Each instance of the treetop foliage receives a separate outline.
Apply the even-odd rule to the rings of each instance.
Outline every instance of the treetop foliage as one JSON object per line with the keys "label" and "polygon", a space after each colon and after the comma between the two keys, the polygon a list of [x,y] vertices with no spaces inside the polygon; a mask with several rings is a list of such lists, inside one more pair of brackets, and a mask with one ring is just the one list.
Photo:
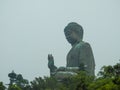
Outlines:
{"label": "treetop foliage", "polygon": [[[28,80],[24,79],[21,74],[17,74],[12,72],[13,73],[13,77],[12,74],[7,76],[12,77],[12,80],[15,80],[15,82],[11,84],[9,84],[9,86],[7,90],[119,90],[120,88],[120,63],[118,63],[112,66],[111,65],[105,66],[102,67],[98,74],[99,75],[95,77],[91,76],[88,76],[84,71],[80,71],[77,75],[66,78],[64,80],[60,81],[59,81],[54,77],[48,77],[40,78],[42,77],[37,77],[32,81],[29,83],[28,84]],[[3,83],[4,82],[0,82],[0,90],[6,90],[6,88]],[[11,81],[11,78],[10,79]]]}

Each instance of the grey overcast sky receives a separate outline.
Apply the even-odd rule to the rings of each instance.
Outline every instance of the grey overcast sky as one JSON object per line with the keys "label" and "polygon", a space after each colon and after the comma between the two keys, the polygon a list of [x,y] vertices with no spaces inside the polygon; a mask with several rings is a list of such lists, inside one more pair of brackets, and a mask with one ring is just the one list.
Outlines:
{"label": "grey overcast sky", "polygon": [[94,55],[96,64],[96,75],[100,69],[104,65],[113,65],[119,62],[120,56],[120,0],[0,0],[0,81],[3,81],[5,84],[9,82],[8,74],[13,70],[18,74],[22,74],[24,78],[25,78],[31,81],[36,77],[42,76],[49,76],[49,70],[47,66],[47,54],[52,53],[55,60],[55,65],[60,66],[66,66],[66,56],[71,47],[71,45],[66,41],[63,30],[66,25],[70,22],[76,22],[83,26],[84,30],[84,41],[89,42],[93,50]]}

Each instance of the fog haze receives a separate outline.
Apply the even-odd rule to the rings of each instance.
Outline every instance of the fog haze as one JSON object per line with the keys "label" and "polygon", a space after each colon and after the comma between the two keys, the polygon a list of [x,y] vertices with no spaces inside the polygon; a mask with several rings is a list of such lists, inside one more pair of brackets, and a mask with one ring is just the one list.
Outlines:
{"label": "fog haze", "polygon": [[55,65],[60,66],[66,66],[66,56],[72,46],[66,41],[63,30],[66,25],[70,22],[76,22],[83,26],[84,31],[84,35],[83,40],[90,43],[93,50],[94,55],[96,64],[96,75],[100,69],[104,65],[113,65],[119,62],[120,56],[120,1],[118,0],[58,0],[4,0],[0,0],[0,81],[2,81],[5,83],[9,83],[8,73],[9,73],[13,70],[18,74],[22,74],[24,78],[30,81],[39,76],[43,77],[45,76],[49,76],[49,70],[47,66],[47,61],[48,63],[47,56],[49,54],[53,54],[55,61]]}

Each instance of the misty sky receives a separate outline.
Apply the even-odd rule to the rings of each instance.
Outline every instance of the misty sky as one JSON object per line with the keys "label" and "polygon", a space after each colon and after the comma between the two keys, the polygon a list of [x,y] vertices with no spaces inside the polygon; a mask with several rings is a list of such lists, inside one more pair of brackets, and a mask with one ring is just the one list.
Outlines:
{"label": "misty sky", "polygon": [[55,61],[55,65],[60,66],[66,66],[66,56],[72,46],[66,41],[63,30],[66,25],[70,22],[76,22],[83,26],[84,32],[84,41],[89,42],[93,50],[94,55],[96,64],[96,75],[100,69],[104,65],[113,65],[119,62],[120,56],[120,4],[120,0],[0,0],[0,81],[3,81],[5,84],[9,82],[8,74],[13,70],[18,74],[22,74],[25,79],[32,81],[35,77],[44,76],[49,76],[49,70],[47,66],[48,61],[47,58],[48,53],[53,54]]}

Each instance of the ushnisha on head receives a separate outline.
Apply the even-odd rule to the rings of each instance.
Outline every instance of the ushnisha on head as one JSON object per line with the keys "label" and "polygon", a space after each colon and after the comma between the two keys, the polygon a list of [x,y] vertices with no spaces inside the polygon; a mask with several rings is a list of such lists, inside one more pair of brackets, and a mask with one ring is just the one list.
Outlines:
{"label": "ushnisha on head", "polygon": [[83,37],[83,30],[82,26],[76,23],[76,22],[72,22],[70,23],[64,28],[64,32],[67,40],[70,44],[71,42],[71,45],[73,45],[78,42],[82,41]]}

